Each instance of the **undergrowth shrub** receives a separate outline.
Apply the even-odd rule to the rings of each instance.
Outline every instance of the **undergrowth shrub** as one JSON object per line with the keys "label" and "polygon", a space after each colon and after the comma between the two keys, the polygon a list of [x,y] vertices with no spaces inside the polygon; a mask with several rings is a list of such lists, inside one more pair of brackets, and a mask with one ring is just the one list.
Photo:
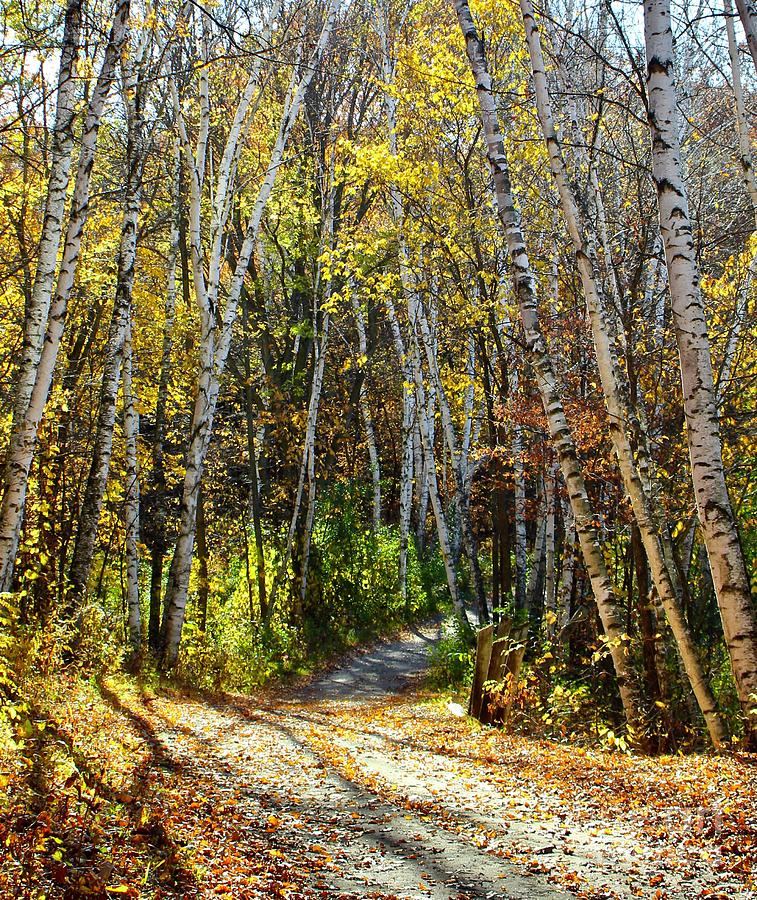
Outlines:
{"label": "undergrowth shrub", "polygon": [[[320,499],[310,550],[307,589],[304,600],[300,597],[301,575],[300,549],[296,547],[269,623],[261,623],[257,601],[257,575],[251,535],[249,555],[240,554],[226,560],[214,557],[210,560],[209,593],[206,628],[202,631],[196,602],[198,583],[193,575],[189,594],[196,599],[188,606],[181,647],[178,676],[201,688],[249,690],[279,676],[303,673],[328,654],[375,638],[407,623],[427,618],[447,603],[447,589],[443,563],[437,550],[420,559],[411,540],[409,548],[406,597],[401,596],[398,581],[399,533],[394,525],[375,530],[365,525],[365,489],[359,486],[341,483],[324,492]],[[269,593],[287,535],[283,533],[274,541],[266,539],[266,575]]]}
{"label": "undergrowth shrub", "polygon": [[454,619],[450,629],[433,648],[431,652],[427,681],[433,688],[444,689],[449,688],[456,689],[469,688],[471,684],[475,660],[475,650],[474,637],[462,625],[458,620]]}

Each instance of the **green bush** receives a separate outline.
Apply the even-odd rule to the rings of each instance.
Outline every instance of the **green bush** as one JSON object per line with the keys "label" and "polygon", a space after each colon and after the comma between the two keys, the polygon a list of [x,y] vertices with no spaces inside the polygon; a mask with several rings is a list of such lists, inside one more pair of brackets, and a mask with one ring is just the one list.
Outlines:
{"label": "green bush", "polygon": [[451,631],[443,636],[431,652],[428,676],[428,681],[431,686],[437,688],[461,688],[471,685],[475,660],[475,648],[471,634],[466,632],[456,618]]}
{"label": "green bush", "polygon": [[[201,631],[196,603],[188,606],[179,662],[179,676],[202,688],[248,690],[275,677],[303,672],[329,653],[383,635],[407,623],[425,619],[446,604],[448,595],[443,563],[438,552],[420,560],[412,540],[409,547],[406,598],[401,595],[398,582],[399,535],[397,527],[385,526],[375,531],[366,525],[366,498],[363,486],[339,483],[321,495],[310,550],[307,590],[304,602],[300,598],[301,562],[296,548],[269,624],[260,624],[257,607],[257,577],[252,546],[250,550],[250,588],[244,553],[225,560],[213,556],[210,561],[210,584],[206,629]],[[280,563],[280,555],[269,536],[266,542],[266,571],[270,589],[273,575]],[[283,532],[277,540],[280,549],[287,537]],[[196,597],[197,584],[193,578],[190,592]]]}

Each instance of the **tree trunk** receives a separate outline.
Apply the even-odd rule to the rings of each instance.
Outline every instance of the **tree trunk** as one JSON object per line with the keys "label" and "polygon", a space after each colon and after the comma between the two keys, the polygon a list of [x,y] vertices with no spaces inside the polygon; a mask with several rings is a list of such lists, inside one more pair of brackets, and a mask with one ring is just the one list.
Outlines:
{"label": "tree trunk", "polygon": [[[750,198],[753,214],[757,226],[757,181],[754,170],[754,164],[749,135],[749,127],[746,114],[738,51],[733,20],[731,0],[724,0],[725,17],[734,101],[734,108],[739,147],[739,157],[744,183]],[[749,295],[757,269],[757,253],[753,253],[746,276],[737,292],[733,321],[730,328],[717,385],[717,402],[720,409],[724,393],[729,389],[732,369],[741,333],[746,322]]]}
{"label": "tree trunk", "polygon": [[[317,419],[322,391],[329,331],[330,317],[327,312],[324,317],[321,334],[317,344],[315,368],[309,412],[303,464],[307,461],[308,504],[302,546],[302,573],[300,599],[303,606],[306,598],[310,551],[315,510],[317,484],[315,474],[315,443]],[[294,534],[290,530],[290,541],[294,539]],[[274,596],[272,591],[271,603],[273,606]],[[296,519],[292,519],[296,526]]]}
{"label": "tree trunk", "polygon": [[648,695],[655,701],[660,699],[661,695],[660,686],[657,673],[657,641],[655,637],[656,630],[650,597],[650,588],[647,561],[638,526],[634,524],[631,529],[631,548],[636,575],[637,595],[637,604],[642,642],[643,666]]}
{"label": "tree trunk", "polygon": [[35,381],[48,321],[48,316],[58,263],[58,259],[75,136],[76,100],[78,81],[76,69],[78,61],[82,10],[80,0],[69,0],[66,6],[63,37],[57,82],[55,122],[52,134],[52,151],[42,228],[39,240],[36,271],[31,294],[24,312],[23,340],[17,378],[14,412],[14,431],[25,416]]}
{"label": "tree trunk", "polygon": [[[428,476],[429,497],[432,507],[436,524],[440,550],[444,564],[448,587],[454,607],[462,622],[467,626],[468,620],[458,588],[451,547],[449,533],[439,490],[430,424],[424,415],[418,418],[424,455],[424,463]],[[386,303],[389,321],[396,350],[404,371],[414,384],[413,402],[422,408],[427,404],[426,392],[419,366],[411,362],[411,351],[406,351],[393,301],[387,296]],[[412,482],[408,486],[408,504],[412,497]],[[407,396],[407,388],[403,386],[403,394]],[[418,351],[415,347],[416,359]],[[412,464],[412,454],[410,458]]]}
{"label": "tree trunk", "polygon": [[406,361],[402,361],[403,374],[402,421],[401,433],[402,451],[399,492],[399,552],[398,577],[401,595],[404,601],[407,596],[407,571],[412,503],[414,458],[413,437],[416,413],[416,394],[406,386],[412,383],[412,376]]}
{"label": "tree trunk", "polygon": [[207,627],[207,619],[209,592],[208,550],[204,498],[203,492],[200,487],[197,502],[197,554],[198,558],[197,581],[197,605],[200,631],[204,633]]}
{"label": "tree trunk", "polygon": [[556,506],[557,502],[556,487],[557,465],[550,463],[545,479],[546,530],[545,535],[545,609],[547,626],[546,630],[548,638],[552,640],[555,634],[555,625],[557,621],[556,608],[556,565],[555,560],[556,538]]}
{"label": "tree trunk", "polygon": [[450,455],[457,515],[457,523],[461,531],[463,545],[469,562],[480,623],[488,622],[489,614],[482,574],[478,557],[478,550],[469,513],[469,496],[467,489],[465,450],[458,446],[449,405],[439,369],[437,355],[434,350],[431,332],[422,302],[416,291],[409,285],[405,285],[411,338],[411,365],[419,371],[413,375],[416,379],[422,372],[422,367],[417,326],[420,332],[420,343],[423,347],[431,382],[436,387],[436,395],[440,410],[444,435]]}
{"label": "tree trunk", "polygon": [[[625,488],[630,500],[647,557],[651,564],[654,581],[669,620],[690,681],[705,719],[714,745],[719,747],[726,738],[726,730],[709,687],[691,634],[682,613],[675,575],[669,565],[664,548],[665,539],[661,532],[662,513],[654,508],[649,484],[651,465],[646,434],[631,400],[629,383],[614,351],[616,330],[609,304],[604,295],[598,260],[599,241],[589,220],[582,215],[570,184],[564,158],[554,125],[539,32],[530,0],[520,0],[522,14],[533,74],[538,114],[550,159],[550,166],[558,191],[565,219],[574,249],[583,290],[589,313],[601,383],[609,416],[610,434]],[[604,215],[599,205],[598,182],[594,179],[590,201],[587,206],[596,208],[598,221],[603,223]],[[644,467],[643,477],[636,462],[637,457]],[[612,268],[608,258],[606,269]]]}
{"label": "tree trunk", "polygon": [[617,603],[594,524],[595,517],[586,488],[573,437],[565,415],[550,356],[538,321],[536,283],[521,230],[520,215],[513,198],[507,161],[483,45],[474,25],[467,0],[455,0],[455,6],[476,85],[489,162],[495,185],[498,213],[506,236],[525,339],[538,384],[550,431],[573,510],[579,540],[615,670],[619,690],[630,732],[634,740],[640,739],[642,722],[640,702],[633,680],[628,641],[621,612]]}
{"label": "tree trunk", "polygon": [[[80,2],[73,0],[68,4],[61,62],[51,176],[36,279],[25,326],[25,349],[19,373],[14,419],[3,481],[5,488],[0,515],[0,591],[10,588],[23,516],[29,475],[37,440],[38,431],[48,399],[79,255],[82,234],[89,210],[89,187],[102,111],[115,75],[115,67],[125,35],[129,11],[129,0],[122,0],[117,7],[101,70],[89,102],[81,137],[81,145],[76,178],[53,306],[50,301],[62,226],[61,221],[68,183],[73,134],[75,78],[75,62],[78,51]],[[46,328],[45,342],[38,330]]]}
{"label": "tree trunk", "polygon": [[180,109],[178,94],[173,84],[174,100],[185,155],[190,163],[191,179],[190,229],[192,233],[192,252],[195,292],[202,319],[201,359],[182,496],[179,533],[171,565],[162,626],[162,666],[167,669],[176,664],[184,619],[195,535],[197,500],[205,459],[211,436],[221,377],[225,369],[240,295],[258,237],[263,213],[273,188],[289,137],[305,95],[331,35],[338,9],[337,0],[330,1],[318,40],[299,79],[294,71],[278,132],[265,176],[259,189],[228,291],[222,319],[217,322],[215,312],[219,287],[223,229],[228,218],[228,203],[219,201],[228,187],[233,162],[236,157],[236,146],[241,138],[243,119],[230,135],[224,158],[229,157],[229,167],[221,169],[223,191],[216,189],[216,210],[212,227],[212,250],[207,283],[205,279],[201,243],[202,169],[192,155]]}
{"label": "tree trunk", "polygon": [[573,594],[576,553],[576,534],[572,511],[570,504],[564,501],[563,512],[564,531],[563,542],[563,553],[561,567],[560,587],[557,600],[557,608],[556,637],[559,642],[566,636],[568,626],[571,616],[571,598]]}
{"label": "tree trunk", "polygon": [[661,233],[665,249],[675,333],[678,346],[689,450],[696,503],[740,703],[750,744],[757,747],[757,705],[753,702],[757,691],[757,621],[752,603],[748,574],[724,474],[716,395],[714,387],[709,340],[680,155],[669,0],[645,0],[644,18],[653,176],[657,190]]}
{"label": "tree trunk", "polygon": [[[359,395],[359,405],[364,427],[369,458],[372,484],[372,519],[374,531],[381,527],[381,478],[380,463],[373,420],[366,389],[365,376],[360,382]],[[368,359],[368,349],[365,322],[359,299],[352,290],[351,294],[353,310],[355,317],[358,337],[361,366],[367,367]]]}
{"label": "tree trunk", "polygon": [[519,425],[515,423],[513,430],[512,450],[513,456],[514,488],[514,512],[515,552],[515,609],[521,611],[525,610],[527,605],[527,552],[525,486],[523,459],[523,446],[522,431]]}
{"label": "tree trunk", "polygon": [[249,330],[249,297],[243,289],[242,325],[244,338],[245,412],[248,459],[249,507],[252,520],[255,546],[257,589],[261,622],[267,619],[267,599],[265,559],[261,515],[262,515],[257,461],[251,359],[251,338]]}
{"label": "tree trunk", "polygon": [[532,621],[537,619],[539,611],[536,604],[540,582],[541,569],[545,554],[547,520],[546,515],[546,496],[540,491],[535,528],[535,532],[531,567],[529,575],[526,593],[526,609]]}
{"label": "tree trunk", "polygon": [[[736,0],[736,4],[745,34],[748,47],[757,71],[757,9],[754,4],[753,0]],[[732,15],[728,11],[726,15]]]}
{"label": "tree trunk", "polygon": [[128,169],[124,212],[118,260],[117,285],[110,326],[100,396],[98,418],[91,465],[78,518],[78,527],[69,574],[70,585],[69,608],[72,613],[85,601],[89,581],[111,458],[116,405],[124,352],[124,343],[130,319],[136,258],[137,225],[141,201],[142,170],[144,159],[142,140],[143,125],[141,104],[135,103],[132,110],[127,149],[127,165]]}
{"label": "tree trunk", "polygon": [[126,486],[124,508],[125,528],[126,592],[128,635],[130,645],[134,655],[138,654],[141,648],[142,631],[139,592],[139,553],[138,548],[140,525],[140,495],[137,445],[139,430],[139,417],[133,385],[133,362],[131,328],[131,323],[128,321],[124,343],[123,382],[122,386],[126,472]]}
{"label": "tree trunk", "polygon": [[148,644],[151,651],[156,654],[159,650],[163,571],[163,563],[166,550],[167,491],[164,455],[164,447],[167,413],[168,391],[172,376],[172,363],[171,359],[176,308],[177,280],[176,273],[180,239],[181,202],[180,195],[180,147],[175,142],[172,178],[173,196],[173,214],[169,246],[161,360],[156,406],[154,439],[152,448],[154,496],[154,516],[152,524],[151,569],[148,631]]}

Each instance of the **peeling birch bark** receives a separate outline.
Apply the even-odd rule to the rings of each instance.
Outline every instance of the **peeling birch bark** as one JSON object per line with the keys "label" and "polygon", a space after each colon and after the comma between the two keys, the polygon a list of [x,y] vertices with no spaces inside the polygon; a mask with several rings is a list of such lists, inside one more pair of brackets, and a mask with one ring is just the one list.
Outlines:
{"label": "peeling birch bark", "polygon": [[669,0],[646,0],[644,7],[644,28],[647,62],[648,112],[652,143],[652,169],[657,192],[661,233],[665,249],[675,333],[679,354],[688,443],[696,503],[735,681],[749,743],[757,746],[757,624],[747,570],[724,473],[721,440],[706,317],[701,290],[679,144],[673,48]]}
{"label": "peeling birch bark", "polygon": [[571,430],[566,418],[551,358],[539,324],[536,283],[521,230],[520,214],[513,197],[507,160],[483,44],[475,27],[467,0],[455,0],[454,4],[463,35],[476,87],[487,150],[487,155],[495,185],[498,213],[506,236],[519,308],[530,358],[534,368],[550,430],[573,511],[578,537],[615,670],[619,690],[630,732],[638,740],[642,726],[641,706],[633,676],[623,614],[617,602],[606,566],[595,524],[596,519],[589,499]]}
{"label": "peeling birch bark", "polygon": [[[641,476],[636,458],[644,459],[647,474],[651,469],[647,439],[638,414],[631,401],[627,377],[617,358],[614,304],[605,296],[598,258],[598,249],[607,238],[607,233],[597,237],[589,219],[583,215],[573,191],[554,124],[539,31],[530,0],[519,0],[534,81],[537,109],[549,156],[551,171],[556,185],[573,248],[590,319],[600,377],[610,424],[610,434],[626,492],[629,497],[656,587],[672,629],[691,685],[701,709],[714,745],[721,746],[728,734],[706,679],[694,641],[683,614],[676,577],[669,567],[665,552],[660,512],[653,507],[651,491]],[[593,207],[600,198],[596,176],[591,183]],[[617,297],[618,285],[610,272],[609,284]],[[597,218],[601,224],[604,219],[604,212],[599,208]]]}
{"label": "peeling birch bark", "polygon": [[74,142],[77,84],[76,68],[80,50],[81,0],[69,0],[66,7],[63,38],[57,82],[55,123],[53,128],[51,160],[44,214],[39,242],[36,272],[24,314],[23,339],[15,393],[11,438],[6,460],[3,482],[4,489],[0,521],[0,591],[10,591],[23,516],[29,472],[36,442],[36,428],[31,434],[25,425],[30,401],[36,380],[47,326],[61,238]]}

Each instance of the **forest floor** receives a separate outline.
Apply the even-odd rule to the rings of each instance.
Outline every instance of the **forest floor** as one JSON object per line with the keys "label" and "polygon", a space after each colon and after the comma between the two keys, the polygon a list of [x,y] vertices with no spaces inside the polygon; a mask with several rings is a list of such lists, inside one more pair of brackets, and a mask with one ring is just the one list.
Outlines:
{"label": "forest floor", "polygon": [[49,704],[47,737],[29,757],[38,771],[25,775],[32,794],[19,794],[0,820],[0,897],[75,897],[392,898],[676,898],[756,898],[752,871],[757,872],[757,759],[747,756],[643,758],[518,737],[478,726],[423,690],[422,675],[437,628],[425,628],[364,651],[305,687],[269,692],[258,697],[204,696],[150,689],[127,678],[113,678],[95,684],[74,681]]}

